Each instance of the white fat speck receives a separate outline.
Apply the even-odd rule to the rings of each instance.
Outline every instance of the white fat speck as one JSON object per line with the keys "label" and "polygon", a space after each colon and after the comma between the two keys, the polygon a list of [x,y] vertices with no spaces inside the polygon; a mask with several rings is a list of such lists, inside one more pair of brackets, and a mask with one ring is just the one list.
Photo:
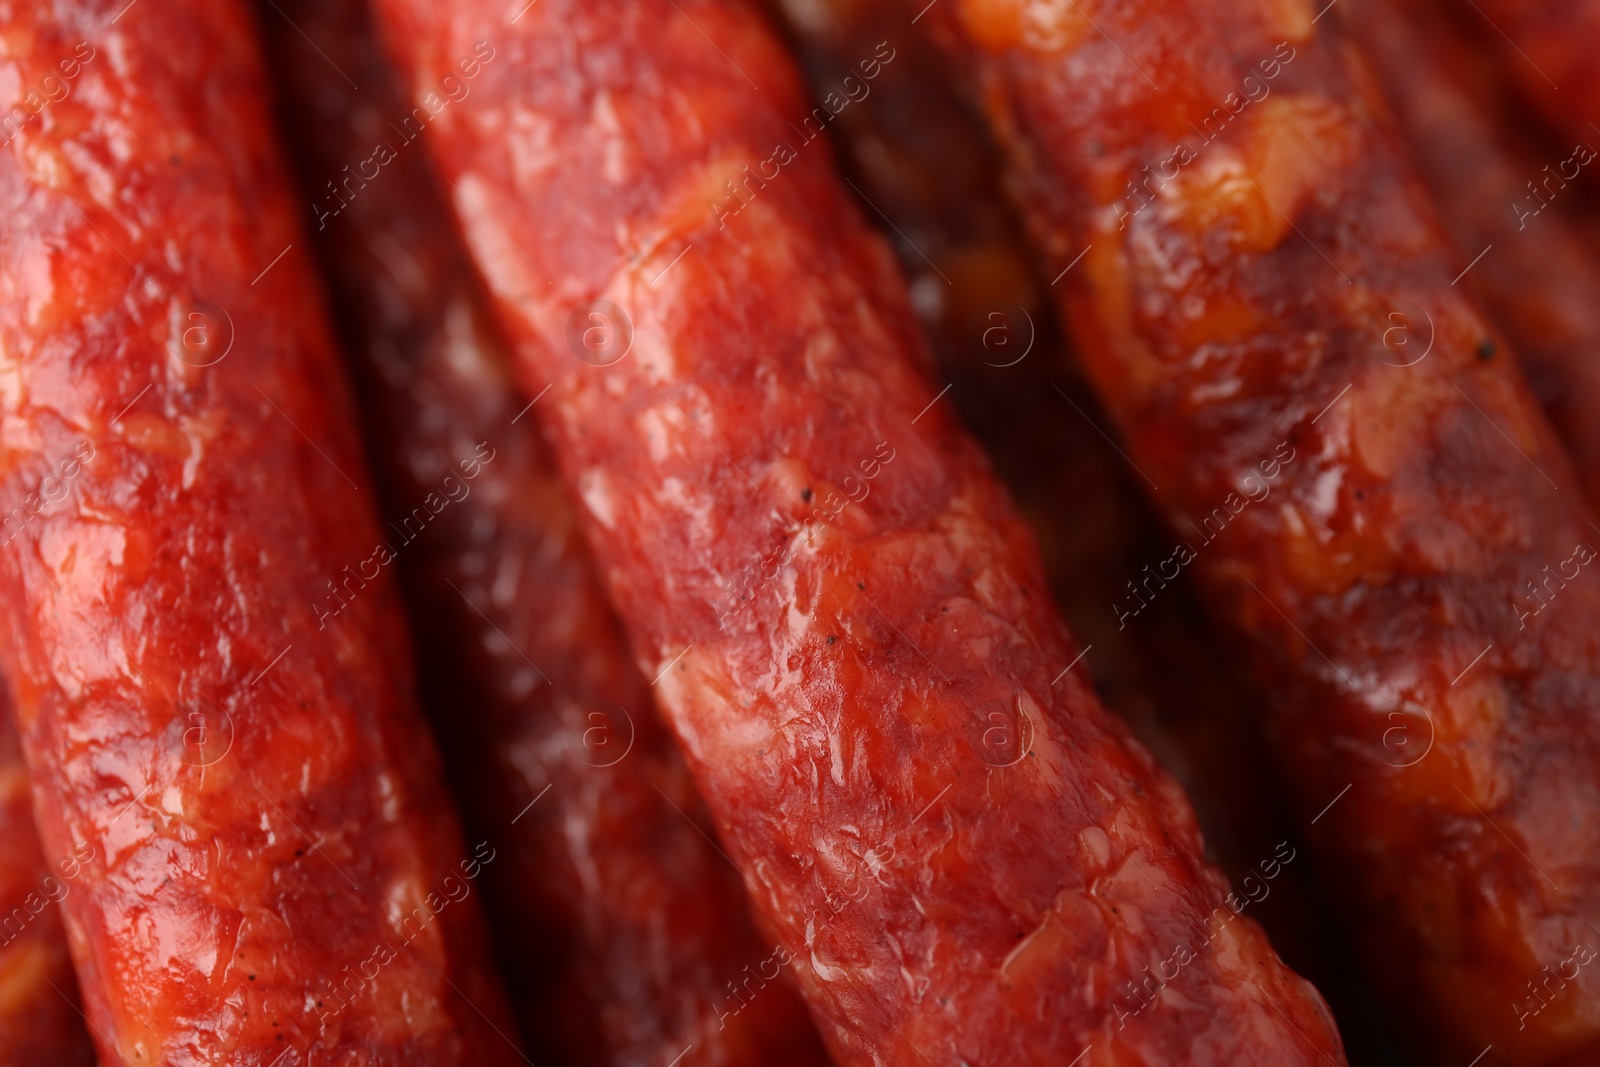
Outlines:
{"label": "white fat speck", "polygon": [[397,822],[401,815],[400,791],[397,787],[394,778],[388,772],[380,773],[377,779],[377,785],[380,797],[382,801],[381,810],[383,817],[389,822]]}
{"label": "white fat speck", "polygon": [[193,947],[188,960],[200,974],[209,978],[215,978],[219,963],[219,943],[216,937],[197,938],[186,947]]}
{"label": "white fat speck", "polygon": [[526,668],[516,671],[511,680],[511,696],[522,697],[533,691],[541,681],[541,677],[533,668]]}
{"label": "white fat speck", "polygon": [[391,882],[386,888],[383,901],[383,911],[390,927],[397,930],[401,927],[401,923],[412,911],[416,904],[424,899],[425,892],[414,877],[405,877]]}
{"label": "white fat speck", "polygon": [[[789,640],[801,646],[813,628],[814,614],[799,609],[798,585],[803,569],[801,561],[814,558],[820,548],[834,533],[827,528],[814,529],[809,532],[802,526],[790,535],[784,554],[790,561],[779,573],[781,601],[785,606],[785,620]],[[798,677],[802,672],[790,672],[786,677]]]}
{"label": "white fat speck", "polygon": [[1310,495],[1310,509],[1314,515],[1325,520],[1336,512],[1339,502],[1339,494],[1343,479],[1342,467],[1330,466],[1322,471],[1315,480]]}
{"label": "white fat speck", "polygon": [[505,223],[496,218],[505,211],[497,201],[492,186],[479,176],[464,173],[455,184],[453,196],[457,217],[463,222],[463,232],[474,254],[486,267],[481,273],[500,298],[514,302],[526,300],[529,294],[543,294],[548,284],[525,257],[525,253],[512,245],[504,235]]}
{"label": "white fat speck", "polygon": [[926,321],[936,321],[941,317],[945,303],[945,285],[941,279],[933,275],[923,274],[915,279],[910,288],[911,301],[920,318]]}
{"label": "white fat speck", "polygon": [[495,381],[496,374],[485,354],[482,345],[483,339],[477,329],[478,323],[471,303],[467,298],[451,299],[446,309],[445,322],[447,342],[446,357],[452,371],[465,380],[478,383]]}
{"label": "white fat speck", "polygon": [[[628,358],[635,360],[653,385],[659,388],[668,386],[677,379],[686,376],[686,369],[680,361],[678,352],[667,343],[664,330],[657,328],[647,328],[640,322],[634,322],[633,344]],[[662,299],[669,302],[678,298],[678,292],[671,283],[680,264],[661,278],[656,287]],[[645,286],[617,287],[619,292],[618,303],[631,299],[636,307],[642,305],[647,297],[639,295],[649,289]],[[655,257],[645,267],[645,284],[665,267],[670,257]],[[649,297],[657,296],[655,290],[649,290]]]}
{"label": "white fat speck", "polygon": [[682,433],[714,442],[717,441],[719,429],[714,409],[710,406],[697,404],[696,399],[703,395],[698,389],[682,390],[672,397],[671,414],[674,423],[682,427]]}
{"label": "white fat speck", "polygon": [[598,521],[608,530],[614,529],[616,521],[616,508],[605,471],[600,468],[591,468],[581,473],[578,482],[579,495],[585,505]]}
{"label": "white fat speck", "polygon": [[621,185],[627,181],[631,172],[628,162],[629,145],[616,111],[611,94],[603,90],[596,98],[592,112],[592,121],[595,129],[604,139],[603,174],[612,185]]}
{"label": "white fat speck", "polygon": [[831,966],[820,959],[814,951],[810,956],[810,965],[817,979],[824,983],[837,983],[850,976],[843,969]]}
{"label": "white fat speck", "polygon": [[681,422],[676,413],[663,404],[644,410],[637,418],[637,423],[646,443],[652,461],[659,464],[663,461],[674,451],[673,444],[676,438],[676,433],[669,429],[669,425],[676,427]]}
{"label": "white fat speck", "polygon": [[715,537],[714,508],[710,497],[694,484],[672,476],[664,480],[659,491],[654,496],[655,502],[664,509],[670,508],[690,517],[696,536],[710,540]]}
{"label": "white fat speck", "polygon": [[773,723],[774,707],[762,700],[751,706],[735,704],[713,679],[707,677],[701,658],[706,654],[699,645],[690,646],[676,663],[671,662],[680,649],[665,647],[642,665],[649,677],[661,672],[654,689],[661,706],[675,709],[674,721],[683,744],[694,760],[732,768],[754,768],[764,757],[757,756],[782,741]]}
{"label": "white fat speck", "polygon": [[524,106],[511,105],[508,109],[508,130],[504,139],[518,183],[527,184],[559,164],[561,157],[552,121],[537,110]]}
{"label": "white fat speck", "polygon": [[523,568],[523,557],[516,553],[506,553],[498,558],[495,572],[492,577],[489,591],[492,603],[504,607],[514,604],[519,587]]}
{"label": "white fat speck", "polygon": [[19,401],[22,394],[22,370],[18,354],[6,346],[5,336],[0,335],[0,402],[8,412],[16,412],[20,406]]}
{"label": "white fat speck", "polygon": [[192,489],[197,479],[199,469],[205,453],[205,443],[201,437],[193,433],[186,434],[189,447],[187,455],[184,460],[182,469],[181,482],[183,489],[187,490]]}
{"label": "white fat speck", "polygon": [[[19,249],[19,261],[10,268],[12,288],[9,299],[26,308],[28,323],[37,326],[56,300],[56,286],[49,252],[41,248]],[[7,365],[13,365],[19,358],[19,353],[9,353],[1,346],[0,353]],[[8,405],[7,411],[15,411],[17,407]]]}
{"label": "white fat speck", "polygon": [[1079,844],[1085,854],[1091,857],[1098,868],[1103,869],[1108,865],[1110,858],[1110,841],[1108,836],[1097,828],[1089,828],[1079,833]]}

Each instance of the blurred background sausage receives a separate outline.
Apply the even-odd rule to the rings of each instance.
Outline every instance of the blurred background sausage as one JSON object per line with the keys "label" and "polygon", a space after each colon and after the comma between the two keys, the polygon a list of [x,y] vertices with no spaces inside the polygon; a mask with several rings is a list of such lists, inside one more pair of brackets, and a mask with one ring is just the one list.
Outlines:
{"label": "blurred background sausage", "polygon": [[[500,955],[534,1060],[571,1064],[718,1067],[825,1063],[814,1028],[792,989],[777,981],[736,1014],[720,1009],[733,989],[749,995],[763,979],[750,973],[772,950],[755,935],[737,874],[709,837],[709,821],[628,649],[531,412],[537,395],[516,389],[498,330],[418,137],[429,113],[406,108],[392,87],[365,0],[276,0],[260,13],[284,92],[281,120],[299,160],[309,219],[350,356],[419,652],[423,690],[469,824],[506,857],[484,873]],[[439,99],[466,98],[484,67],[501,59],[487,40],[461,56]]]}

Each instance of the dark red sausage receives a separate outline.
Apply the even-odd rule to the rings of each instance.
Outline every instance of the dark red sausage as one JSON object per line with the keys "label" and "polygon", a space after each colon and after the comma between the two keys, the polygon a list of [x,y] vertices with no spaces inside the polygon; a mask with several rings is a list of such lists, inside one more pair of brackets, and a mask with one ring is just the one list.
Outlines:
{"label": "dark red sausage", "polygon": [[1507,87],[1494,63],[1480,52],[1435,0],[1402,0],[1379,3],[1351,0],[1344,21],[1369,58],[1446,227],[1466,260],[1477,259],[1463,280],[1505,330],[1525,368],[1535,393],[1572,456],[1591,502],[1600,496],[1600,349],[1600,263],[1594,219],[1585,217],[1585,191],[1573,181],[1580,168],[1567,146],[1547,144],[1531,134],[1521,113],[1510,108]]}
{"label": "dark red sausage", "polygon": [[750,6],[730,0],[541,0],[518,14],[486,0],[444,7],[414,0],[378,4],[419,108],[473,41],[494,36],[497,52],[465,99],[434,109],[427,136],[531,386],[551,389],[539,405],[613,595],[733,857],[747,876],[779,962],[791,962],[841,1064],[1201,1062],[1280,1064],[1341,1062],[1338,1039],[1315,992],[1280,963],[1251,919],[1234,919],[1179,789],[1102,709],[1073,665],[1079,651],[1054,612],[1030,535],[932,383],[901,279],[834,176],[825,144],[805,139],[803,92],[790,62]]}
{"label": "dark red sausage", "polygon": [[1592,190],[1597,187],[1593,164],[1600,161],[1600,130],[1600,67],[1595,62],[1595,42],[1600,39],[1600,3],[1595,0],[1469,0],[1456,4],[1458,17],[1478,34],[1482,45],[1497,52],[1503,72],[1519,85],[1536,112],[1569,139],[1563,158],[1572,158],[1581,147],[1586,158],[1580,165]]}
{"label": "dark red sausage", "polygon": [[1504,345],[1455,281],[1469,262],[1451,248],[1348,45],[1309,2],[1024,4],[1017,0],[962,0],[930,12],[955,52],[978,73],[994,127],[1003,133],[1036,239],[1058,271],[1088,250],[1060,284],[1082,358],[1176,534],[1168,566],[1193,567],[1210,585],[1209,604],[1252,643],[1256,664],[1277,695],[1276,744],[1328,885],[1340,894],[1375,988],[1422,1059],[1444,1064],[1590,1062],[1600,1044],[1600,967],[1586,964],[1600,933],[1600,738],[1591,713],[1600,697],[1600,578],[1588,567],[1600,538],[1571,466]]}
{"label": "dark red sausage", "polygon": [[[101,3],[13,6],[0,84],[68,85],[0,152],[0,344],[8,384],[0,398],[0,505],[6,542],[0,553],[0,624],[47,857],[88,854],[62,907],[103,1064],[241,1067],[378,1064],[407,1066],[521,1064],[480,925],[476,876],[498,856],[494,841],[463,851],[432,745],[410,694],[412,675],[398,596],[373,552],[380,539],[346,395],[279,158],[268,134],[266,91],[249,12],[234,3]],[[76,57],[76,72],[65,82],[60,57]]]}
{"label": "dark red sausage", "polygon": [[[1036,278],[1020,222],[1002,194],[997,150],[939,54],[908,20],[898,0],[794,0],[783,4],[817,103],[836,92],[853,98],[830,126],[871,221],[882,221],[912,288],[914,306],[929,336],[950,398],[979,441],[1038,539],[1052,592],[1074,636],[1088,649],[1083,661],[1108,709],[1123,718],[1184,788],[1194,806],[1208,851],[1285,960],[1330,998],[1352,1063],[1374,1018],[1347,975],[1349,963],[1328,936],[1328,922],[1291,817],[1274,799],[1276,784],[1262,734],[1265,700],[1247,684],[1232,648],[1210,637],[1192,581],[1180,573],[1137,616],[1119,621],[1114,609],[1170,550],[1169,539],[1134,483],[1139,479],[1103,434],[1109,424],[1062,335],[1048,300],[1051,277]],[[869,79],[861,62],[887,41],[896,55]]]}
{"label": "dark red sausage", "polygon": [[[505,859],[485,874],[501,954],[535,1062],[610,1065],[822,1064],[814,1028],[791,988],[775,982],[735,1016],[724,1005],[771,949],[755,936],[735,871],[706,836],[708,820],[627,648],[563,488],[538,439],[537,421],[509,378],[507,356],[452,218],[428,170],[424,145],[406,137],[405,110],[389,84],[365,0],[278,0],[260,11],[285,89],[283,115],[298,153],[317,240],[358,377],[389,527],[421,651],[422,680],[471,828],[501,845]],[[487,41],[465,54],[481,67],[501,59]],[[477,80],[458,73],[456,84],[473,89]]]}
{"label": "dark red sausage", "polygon": [[93,1051],[80,1011],[78,994],[58,903],[73,891],[85,857],[70,854],[48,864],[41,851],[33,820],[28,775],[12,720],[9,698],[0,692],[0,1067],[87,1067],[93,1063]]}

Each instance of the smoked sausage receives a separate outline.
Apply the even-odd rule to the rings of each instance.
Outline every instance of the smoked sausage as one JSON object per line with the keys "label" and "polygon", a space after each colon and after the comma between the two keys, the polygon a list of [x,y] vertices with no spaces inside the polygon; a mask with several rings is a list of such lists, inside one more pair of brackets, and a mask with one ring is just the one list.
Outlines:
{"label": "smoked sausage", "polygon": [[1507,334],[1546,413],[1571,454],[1590,501],[1600,500],[1600,401],[1600,242],[1584,189],[1573,186],[1580,164],[1565,147],[1554,148],[1529,132],[1495,63],[1480,52],[1435,0],[1399,0],[1393,4],[1352,0],[1343,20],[1369,60],[1445,226],[1466,260],[1477,259],[1463,279]]}
{"label": "smoked sausage", "polygon": [[[417,638],[421,683],[469,826],[505,856],[484,874],[501,959],[534,1061],[614,1066],[823,1064],[817,1034],[793,990],[780,981],[754,995],[763,978],[750,970],[772,952],[755,934],[736,872],[708,837],[709,822],[627,647],[579,529],[576,514],[538,436],[538,423],[509,375],[508,355],[440,188],[430,172],[415,118],[400,106],[364,0],[278,0],[260,13],[284,95],[281,114],[308,194],[307,221],[319,249],[356,379],[390,536]],[[500,59],[488,40],[465,55],[479,69]],[[448,91],[470,94],[477,78],[458,69]]]}
{"label": "smoked sausage", "polygon": [[86,856],[62,907],[101,1063],[174,1067],[300,1067],[313,1064],[470,1065],[523,1063],[482,930],[476,878],[499,855],[492,840],[464,849],[431,740],[416,705],[400,602],[386,568],[349,401],[274,141],[254,21],[242,3],[116,2],[10,6],[0,84],[62,87],[0,152],[0,347],[8,384],[1,402],[0,634],[46,857]]}
{"label": "smoked sausage", "polygon": [[1590,967],[1600,886],[1600,737],[1591,718],[1599,693],[1600,580],[1587,568],[1600,537],[1572,467],[1500,336],[1456,281],[1471,264],[1451,247],[1409,162],[1385,121],[1383,99],[1332,20],[1310,4],[965,1],[933,8],[926,20],[970,73],[1007,151],[1038,251],[1063,276],[1061,303],[1090,376],[1175,535],[1159,574],[1194,567],[1212,610],[1245,638],[1275,709],[1270,729],[1325,884],[1338,896],[1377,993],[1422,1062],[1526,1064],[1591,1061],[1600,1042],[1600,968]]}
{"label": "smoked sausage", "polygon": [[[757,909],[841,1064],[1202,1062],[1302,1064],[1342,1062],[1339,1041],[1318,995],[1278,960],[1253,920],[1233,915],[1221,876],[1204,863],[1192,814],[1176,785],[1099,705],[1075,662],[1080,651],[1055,614],[1030,534],[929,378],[929,359],[891,256],[846,196],[792,63],[751,4],[730,0],[543,0],[518,12],[482,0],[452,5],[386,0],[376,4],[414,105],[432,114],[427,140],[531,390],[551,389],[538,407],[623,621]],[[434,89],[473,41],[493,37],[498,55],[465,99],[444,104]]]}
{"label": "smoked sausage", "polygon": [[88,1067],[93,1064],[93,1050],[81,1016],[76,985],[58,904],[70,893],[86,856],[69,855],[50,865],[43,856],[34,825],[28,777],[7,699],[0,693],[0,863],[0,1067]]}

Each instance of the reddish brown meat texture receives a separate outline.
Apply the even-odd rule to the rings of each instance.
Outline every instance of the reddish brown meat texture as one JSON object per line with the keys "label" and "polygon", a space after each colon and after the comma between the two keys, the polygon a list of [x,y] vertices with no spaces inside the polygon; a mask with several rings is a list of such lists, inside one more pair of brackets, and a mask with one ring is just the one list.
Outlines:
{"label": "reddish brown meat texture", "polygon": [[[851,100],[829,124],[871,221],[881,218],[911,283],[913,302],[963,420],[979,440],[1036,536],[1055,601],[1087,651],[1083,661],[1108,709],[1121,716],[1184,788],[1195,808],[1209,857],[1227,874],[1241,904],[1264,926],[1282,958],[1329,996],[1352,1062],[1376,1059],[1375,1018],[1342,953],[1329,942],[1327,917],[1289,813],[1274,801],[1279,787],[1262,735],[1265,700],[1246,683],[1234,648],[1211,636],[1190,577],[1154,572],[1172,546],[1104,428],[1109,424],[1061,333],[1047,296],[1050,278],[1036,278],[1021,226],[1001,190],[998,153],[945,63],[894,0],[792,0],[782,5],[808,74],[815,108],[830,109],[828,95]],[[886,41],[896,56],[869,80],[860,64]],[[1140,610],[1119,623],[1118,605]],[[1142,609],[1136,591],[1151,596]]]}
{"label": "reddish brown meat texture", "polygon": [[[1463,23],[1477,33],[1482,46],[1497,53],[1502,72],[1519,86],[1533,111],[1574,143],[1600,150],[1600,66],[1595,63],[1595,41],[1600,38],[1600,2],[1588,0],[1457,0],[1456,11]],[[1592,164],[1583,165],[1591,189],[1599,188]]]}
{"label": "reddish brown meat texture", "polygon": [[[1207,604],[1248,638],[1278,708],[1271,727],[1327,884],[1341,895],[1374,984],[1424,1061],[1517,1064],[1591,1061],[1600,1035],[1600,970],[1584,965],[1600,935],[1590,922],[1600,897],[1600,790],[1594,725],[1600,582],[1586,567],[1600,541],[1573,470],[1505,347],[1454,280],[1468,263],[1451,249],[1350,48],[1310,4],[1020,4],[966,0],[936,14],[942,37],[976,71],[994,128],[1002,132],[1038,244],[1058,269],[1085,253],[1061,283],[1081,357],[1179,539],[1172,556],[1208,582]],[[1391,313],[1422,308],[1433,335],[1395,333]]]}
{"label": "reddish brown meat texture", "polygon": [[[1032,268],[1022,232],[999,187],[992,146],[978,118],[968,111],[939,58],[908,23],[896,0],[795,0],[786,5],[818,108],[830,92],[860,97],[840,113],[833,128],[852,179],[868,205],[882,210],[942,375],[953,384],[950,397],[994,464],[1036,536],[1053,593],[1073,633],[1091,649],[1083,661],[1109,709],[1119,714],[1184,787],[1196,809],[1208,850],[1246,900],[1286,958],[1298,966],[1320,957],[1303,864],[1272,886],[1265,885],[1259,863],[1297,854],[1288,819],[1271,804],[1270,766],[1259,740],[1260,701],[1228,667],[1227,652],[1203,640],[1197,602],[1186,578],[1151,586],[1162,593],[1136,623],[1119,624],[1114,609],[1169,547],[1126,465],[1098,428],[1105,417],[1075,364]],[[890,43],[897,57],[870,81],[857,65],[882,40]]]}
{"label": "reddish brown meat texture", "polygon": [[80,1013],[77,989],[58,903],[71,893],[83,861],[69,854],[56,864],[47,863],[39,844],[30,801],[29,777],[18,742],[8,697],[0,692],[0,845],[0,1067],[88,1067],[94,1063],[93,1049]]}
{"label": "reddish brown meat texture", "polygon": [[[602,1065],[820,1064],[825,1061],[813,1026],[793,989],[756,971],[773,949],[756,936],[736,873],[712,842],[707,817],[624,640],[563,487],[538,437],[538,423],[509,375],[509,357],[418,137],[429,116],[408,113],[390,83],[365,0],[278,0],[260,11],[284,90],[283,111],[311,203],[312,224],[358,381],[390,534],[417,636],[422,684],[471,829],[497,844],[506,859],[484,874],[501,956],[534,1061]],[[463,55],[480,70],[498,59],[488,42]],[[730,1016],[731,990],[759,990],[748,1009]],[[470,93],[478,78],[457,70],[451,85]]]}
{"label": "reddish brown meat texture", "polygon": [[[1573,457],[1591,502],[1600,498],[1600,368],[1600,271],[1594,219],[1581,189],[1572,186],[1582,167],[1570,146],[1546,144],[1509,103],[1509,89],[1496,66],[1434,0],[1374,3],[1350,0],[1343,19],[1370,61],[1446,227],[1467,260],[1477,259],[1463,280],[1504,329],[1523,364],[1535,393]],[[1394,325],[1427,327],[1414,313],[1397,317]],[[1585,139],[1600,146],[1600,134]]]}
{"label": "reddish brown meat texture", "polygon": [[445,1065],[521,1063],[477,911],[476,878],[496,857],[491,843],[464,854],[432,745],[416,707],[399,599],[373,556],[379,537],[346,394],[269,126],[264,76],[247,10],[231,3],[80,4],[10,8],[0,85],[50,88],[52,98],[0,153],[0,345],[7,383],[0,398],[0,503],[6,543],[0,554],[0,627],[47,857],[86,856],[62,907],[102,1064],[178,1066]]}
{"label": "reddish brown meat texture", "polygon": [[827,147],[801,133],[807,107],[793,66],[751,7],[722,0],[545,1],[509,16],[498,4],[384,1],[385,29],[419,100],[473,41],[494,38],[498,54],[468,98],[435,115],[428,139],[531,384],[551,391],[539,405],[611,590],[733,858],[745,873],[780,960],[790,963],[841,1064],[1147,1062],[1312,1063],[1340,1059],[1338,1039],[1316,993],[1279,962],[1253,920],[1231,918],[1221,877],[1203,863],[1193,818],[1177,787],[1102,709],[1072,664],[1079,653],[1053,611],[1032,539],[927,375],[928,361],[893,261],[833,176]]}

